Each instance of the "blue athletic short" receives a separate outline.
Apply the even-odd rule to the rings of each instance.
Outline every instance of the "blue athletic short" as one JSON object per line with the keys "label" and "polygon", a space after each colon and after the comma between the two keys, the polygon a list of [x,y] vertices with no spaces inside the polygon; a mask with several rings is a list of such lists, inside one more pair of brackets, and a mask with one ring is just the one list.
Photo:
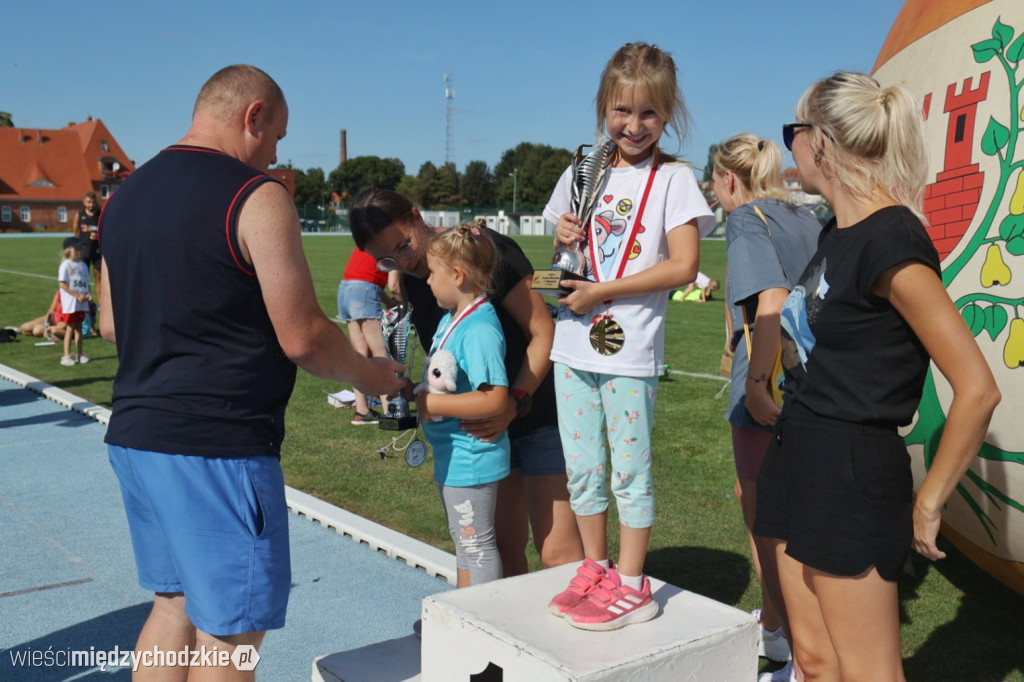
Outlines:
{"label": "blue athletic short", "polygon": [[518,468],[523,476],[555,474],[565,474],[566,470],[564,454],[557,426],[549,426],[539,428],[510,442],[510,468]]}
{"label": "blue athletic short", "polygon": [[339,285],[337,295],[338,319],[346,321],[369,319],[379,319],[381,312],[381,301],[383,288],[370,282],[358,280],[343,280]]}
{"label": "blue athletic short", "polygon": [[109,460],[120,481],[141,587],[159,593],[185,593],[187,615],[195,626],[206,633],[221,636],[283,628],[291,580],[287,511],[280,460],[272,457],[222,458],[157,453],[108,445]]}

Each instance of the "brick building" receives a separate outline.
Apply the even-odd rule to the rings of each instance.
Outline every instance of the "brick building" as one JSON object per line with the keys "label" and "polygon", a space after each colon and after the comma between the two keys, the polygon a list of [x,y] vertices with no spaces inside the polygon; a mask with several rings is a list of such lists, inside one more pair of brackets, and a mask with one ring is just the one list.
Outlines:
{"label": "brick building", "polygon": [[20,127],[0,127],[0,232],[71,232],[75,216],[82,206],[82,197],[88,191],[95,191],[102,204],[135,167],[100,119],[89,118],[83,123],[70,123],[57,131]]}

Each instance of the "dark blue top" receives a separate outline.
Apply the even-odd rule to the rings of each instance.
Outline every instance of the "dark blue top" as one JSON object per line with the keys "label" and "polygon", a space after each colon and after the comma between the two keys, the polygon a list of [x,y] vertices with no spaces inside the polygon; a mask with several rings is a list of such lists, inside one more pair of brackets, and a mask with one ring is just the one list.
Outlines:
{"label": "dark blue top", "polygon": [[284,412],[294,385],[296,368],[279,347],[253,268],[242,259],[237,236],[237,214],[246,197],[259,185],[274,179],[216,150],[178,145],[165,150],[131,174],[107,202],[100,223],[100,236],[108,271],[120,363],[113,387],[113,411],[105,442],[141,450],[209,456],[279,456],[284,433]]}

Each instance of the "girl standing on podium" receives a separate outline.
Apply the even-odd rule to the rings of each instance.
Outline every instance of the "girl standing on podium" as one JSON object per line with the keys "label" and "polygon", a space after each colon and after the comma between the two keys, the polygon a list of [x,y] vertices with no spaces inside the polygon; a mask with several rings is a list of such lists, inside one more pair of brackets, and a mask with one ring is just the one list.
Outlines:
{"label": "girl standing on podium", "polygon": [[[669,291],[693,281],[697,274],[700,236],[709,233],[715,223],[691,169],[659,150],[658,141],[669,126],[681,142],[689,120],[676,79],[676,67],[670,55],[654,46],[638,43],[622,46],[606,65],[597,94],[597,130],[615,145],[590,218],[584,225],[571,211],[572,168],[562,175],[543,214],[557,225],[557,239],[564,245],[579,243],[586,257],[585,279],[561,281],[572,292],[561,299],[552,352],[558,407],[559,426],[569,479],[570,500],[583,541],[585,558],[567,589],[553,598],[548,609],[575,627],[590,630],[611,630],[653,618],[658,610],[643,570],[654,518],[651,433],[658,380],[664,369],[664,315]],[[606,485],[605,466],[611,464],[611,494],[616,498],[620,527],[620,551],[617,565],[609,559],[607,536],[609,494]]]}

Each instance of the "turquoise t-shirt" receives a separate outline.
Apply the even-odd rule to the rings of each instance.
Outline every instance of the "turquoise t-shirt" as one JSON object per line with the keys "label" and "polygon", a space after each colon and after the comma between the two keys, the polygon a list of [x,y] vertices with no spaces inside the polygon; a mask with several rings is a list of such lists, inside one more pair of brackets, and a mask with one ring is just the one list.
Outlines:
{"label": "turquoise t-shirt", "polygon": [[[428,422],[422,425],[425,435],[433,447],[435,482],[454,487],[467,487],[501,480],[509,474],[510,447],[507,432],[492,444],[470,436],[460,428],[460,419],[445,418],[438,422]],[[461,320],[445,341],[443,347],[454,354],[458,367],[455,393],[464,393],[476,390],[483,384],[494,386],[509,386],[504,364],[505,342],[496,312],[490,302],[485,302]],[[452,314],[448,313],[439,323],[434,339],[434,348],[437,348],[452,322]]]}

